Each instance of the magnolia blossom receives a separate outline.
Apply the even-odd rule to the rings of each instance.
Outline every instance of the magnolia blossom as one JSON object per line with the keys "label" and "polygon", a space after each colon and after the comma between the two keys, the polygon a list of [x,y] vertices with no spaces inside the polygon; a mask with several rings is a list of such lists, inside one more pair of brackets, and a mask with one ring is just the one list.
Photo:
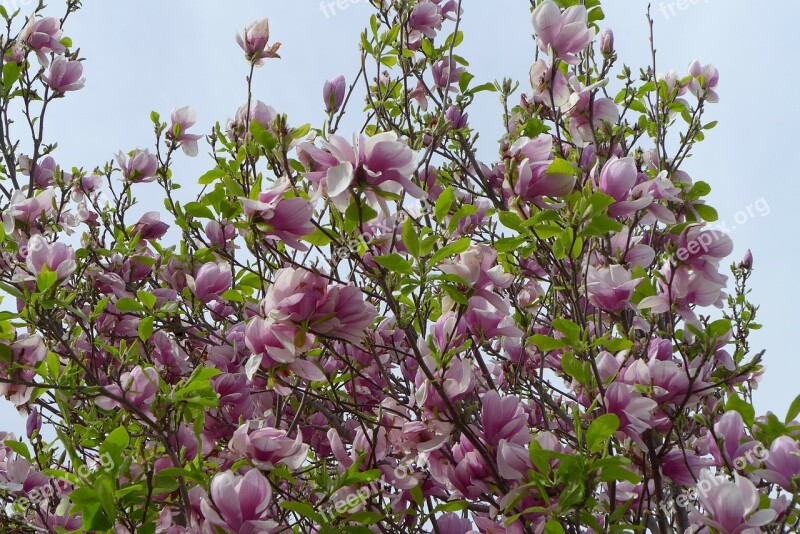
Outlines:
{"label": "magnolia blossom", "polygon": [[253,220],[261,236],[271,241],[278,240],[298,250],[307,250],[307,246],[300,241],[302,237],[310,234],[315,230],[311,220],[313,213],[313,205],[307,200],[300,197],[285,197],[290,185],[286,179],[275,183],[272,188],[259,194],[257,200],[241,197],[244,213]]}
{"label": "magnolia blossom", "polygon": [[346,89],[346,85],[345,78],[340,75],[324,83],[323,92],[323,99],[325,104],[326,112],[330,114],[335,113],[341,108],[344,100]]}
{"label": "magnolia blossom", "polygon": [[231,287],[232,279],[231,267],[229,263],[216,263],[210,262],[202,265],[197,272],[195,276],[186,276],[187,285],[194,296],[206,303],[213,301],[219,301],[222,299],[221,295]]}
{"label": "magnolia blossom", "polygon": [[160,212],[146,212],[134,226],[132,230],[134,233],[138,233],[142,239],[149,240],[156,240],[163,236],[169,228],[169,224],[165,223],[160,220]]}
{"label": "magnolia blossom", "polygon": [[772,521],[777,514],[773,509],[767,509],[759,510],[759,493],[753,483],[746,478],[735,475],[734,481],[726,480],[721,480],[713,475],[709,470],[704,469],[701,473],[698,485],[698,501],[708,515],[701,515],[695,510],[692,515],[701,522],[716,530],[721,534],[741,534],[760,531],[757,527],[765,525]]}
{"label": "magnolia blossom", "polygon": [[102,396],[97,399],[96,404],[103,409],[111,410],[122,405],[122,401],[116,399],[121,396],[128,403],[137,409],[147,412],[154,401],[158,390],[159,380],[158,371],[153,367],[143,368],[137,365],[132,371],[123,373],[120,378],[120,385],[114,384],[109,385],[104,389],[113,396]]}
{"label": "magnolia blossom", "polygon": [[141,150],[136,148],[126,156],[120,151],[116,157],[117,162],[126,180],[136,183],[152,182],[158,170],[158,161],[156,155],[150,153],[148,149]]}
{"label": "magnolia blossom", "polygon": [[8,206],[3,213],[3,218],[4,230],[7,234],[11,234],[15,229],[17,221],[28,227],[42,218],[50,216],[54,210],[54,199],[55,191],[51,188],[40,193],[36,196],[29,198],[24,190],[18,190],[14,192]]}
{"label": "magnolia blossom", "polygon": [[409,16],[408,23],[411,30],[408,39],[410,43],[416,43],[420,41],[423,36],[433,40],[441,28],[442,23],[444,19],[441,8],[435,3],[427,0],[423,0],[416,5]]}
{"label": "magnolia blossom", "polygon": [[49,60],[47,54],[52,53],[57,54],[61,54],[65,52],[65,47],[61,42],[62,31],[60,23],[58,19],[54,17],[48,17],[40,19],[35,19],[35,17],[30,17],[28,21],[21,31],[19,35],[20,40],[24,41],[30,48],[36,52],[40,64],[46,68],[49,64]]}
{"label": "magnolia blossom", "polygon": [[232,452],[240,454],[252,461],[254,465],[262,469],[269,470],[274,469],[277,464],[281,463],[294,470],[298,469],[306,458],[310,446],[303,443],[302,433],[298,432],[295,440],[287,437],[286,431],[270,427],[260,428],[251,431],[251,423],[246,422],[237,429],[229,443],[229,447]]}
{"label": "magnolia blossom", "polygon": [[171,113],[171,128],[167,135],[168,137],[173,139],[179,143],[184,153],[190,156],[196,156],[198,152],[197,140],[203,137],[198,134],[190,134],[186,131],[196,123],[196,114],[193,108],[187,106],[173,109]]}
{"label": "magnolia blossom", "polygon": [[309,171],[304,176],[317,185],[317,195],[327,195],[338,209],[345,211],[349,205],[353,190],[363,190],[371,204],[382,206],[387,214],[388,210],[384,197],[388,195],[400,195],[403,191],[416,198],[422,198],[426,193],[410,180],[417,168],[417,154],[393,132],[385,132],[366,138],[362,136],[354,146],[339,136],[331,135],[327,141],[322,141],[322,150],[310,143],[301,143],[298,148],[299,157]]}
{"label": "magnolia blossom", "polygon": [[578,61],[577,54],[585,48],[593,41],[594,31],[588,27],[588,14],[586,8],[582,5],[571,6],[562,12],[556,3],[551,0],[543,0],[533,12],[532,19],[533,28],[537,36],[537,42],[541,51],[547,53],[553,52],[553,56],[571,64],[576,64]]}
{"label": "magnolia blossom", "polygon": [[689,65],[689,74],[694,78],[689,82],[688,89],[698,98],[704,96],[708,102],[715,103],[719,101],[719,97],[716,90],[719,80],[719,74],[716,68],[712,64],[702,65],[696,60]]}
{"label": "magnolia blossom", "polygon": [[47,271],[56,273],[58,280],[63,282],[74,272],[77,266],[75,259],[75,254],[73,250],[70,246],[60,242],[50,243],[41,235],[37,233],[28,241],[26,263],[29,270],[32,274],[37,275],[46,269]]}
{"label": "magnolia blossom", "polygon": [[269,521],[272,496],[272,489],[268,480],[256,469],[251,469],[244,475],[238,475],[229,470],[215,475],[211,482],[210,493],[210,498],[203,498],[200,503],[201,512],[208,522],[224,531],[239,534],[256,534],[264,532],[272,532],[276,525],[275,521]]}
{"label": "magnolia blossom", "polygon": [[[47,189],[53,185],[57,165],[54,159],[50,156],[46,156],[37,162],[33,175],[33,184],[39,189]],[[23,174],[29,176],[33,163],[29,157],[22,155],[19,159],[19,164]]]}
{"label": "magnolia blossom", "polygon": [[269,43],[270,32],[268,19],[261,19],[250,24],[245,30],[243,36],[238,33],[236,35],[236,41],[244,51],[246,58],[256,66],[261,66],[265,58],[280,58],[276,51],[280,48],[281,43],[276,43],[270,46]]}
{"label": "magnolia blossom", "polygon": [[53,61],[47,73],[41,76],[45,82],[55,93],[62,94],[69,91],[73,91],[81,89],[84,85],[85,79],[81,77],[83,71],[83,67],[80,61],[68,60],[62,56],[58,56]]}
{"label": "magnolia blossom", "polygon": [[610,266],[597,268],[589,265],[586,285],[590,303],[600,308],[610,311],[615,311],[632,306],[630,299],[636,286],[643,280],[639,279],[632,279],[630,274],[622,265],[610,265]]}
{"label": "magnolia blossom", "polygon": [[531,67],[529,73],[530,82],[533,89],[533,99],[535,104],[542,104],[552,109],[561,109],[569,104],[570,96],[571,92],[565,75],[557,68],[552,68],[543,60],[539,58]]}

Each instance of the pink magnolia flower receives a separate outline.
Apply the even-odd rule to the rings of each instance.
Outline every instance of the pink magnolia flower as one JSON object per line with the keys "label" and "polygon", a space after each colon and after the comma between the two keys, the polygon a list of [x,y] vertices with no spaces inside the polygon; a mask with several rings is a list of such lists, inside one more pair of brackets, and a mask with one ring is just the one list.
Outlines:
{"label": "pink magnolia flower", "polygon": [[554,70],[543,60],[539,58],[531,67],[529,74],[531,85],[533,89],[533,101],[537,104],[542,104],[551,109],[560,109],[568,105],[570,97],[570,90],[567,79],[561,70],[557,68]]}
{"label": "pink magnolia flower", "polygon": [[457,106],[453,105],[446,110],[445,115],[445,119],[450,125],[453,129],[457,129],[464,128],[468,126],[468,113],[463,113]]}
{"label": "pink magnolia flower", "polygon": [[[278,115],[276,110],[272,107],[259,100],[251,104],[249,111],[249,119],[251,126],[254,122],[258,123],[266,129],[272,131],[273,125]],[[243,139],[247,130],[248,118],[248,112],[247,105],[245,104],[237,109],[234,119],[229,121],[226,127],[226,132],[229,138],[239,140]]]}
{"label": "pink magnolia flower", "polygon": [[325,82],[323,88],[323,98],[325,105],[326,112],[330,114],[335,113],[339,110],[344,100],[346,89],[346,85],[345,78],[341,75]]}
{"label": "pink magnolia flower", "polygon": [[50,188],[31,198],[28,197],[25,191],[21,190],[15,191],[6,210],[3,213],[3,223],[6,234],[11,234],[15,229],[17,222],[29,227],[38,220],[52,214],[54,210],[54,190]]}
{"label": "pink magnolia flower", "polygon": [[311,319],[316,310],[318,304],[324,297],[327,292],[327,282],[325,278],[313,272],[299,268],[285,268],[278,270],[272,283],[269,287],[261,304],[262,309],[267,316],[277,322],[290,322],[298,324]]}
{"label": "pink magnolia flower", "polygon": [[339,136],[331,135],[328,140],[322,142],[323,148],[318,148],[310,143],[301,143],[298,148],[298,156],[309,171],[305,173],[305,177],[317,185],[316,197],[323,194],[327,195],[338,209],[345,212],[350,202],[352,189],[362,190],[366,192],[367,199],[371,205],[381,205],[387,214],[389,209],[383,197],[389,195],[399,195],[404,192],[416,198],[422,198],[426,193],[410,180],[417,168],[417,154],[392,132],[385,132],[366,138],[360,137],[355,147]]}
{"label": "pink magnolia flower", "polygon": [[[120,378],[120,385],[114,384],[106,386],[106,390],[117,397],[123,397],[131,404],[141,410],[148,411],[156,397],[160,380],[157,370],[153,367],[143,368],[137,365],[132,371],[123,373]],[[114,398],[102,396],[96,400],[96,404],[107,411],[123,405]]]}
{"label": "pink magnolia flower", "polygon": [[461,253],[456,260],[445,260],[437,267],[446,274],[458,276],[467,285],[475,291],[475,295],[485,299],[493,304],[497,309],[506,312],[509,307],[508,303],[499,295],[493,291],[497,289],[505,289],[511,286],[515,276],[505,272],[504,267],[497,263],[498,252],[491,246],[482,244],[472,244],[467,251]]}
{"label": "pink magnolia flower", "polygon": [[632,157],[619,158],[613,155],[605,164],[602,169],[598,185],[600,190],[617,201],[621,201],[627,199],[631,189],[635,185],[637,178],[637,171],[634,158]]}
{"label": "pink magnolia flower", "polygon": [[600,50],[601,54],[605,57],[610,57],[614,52],[614,35],[612,30],[608,28],[604,28],[600,33]]}
{"label": "pink magnolia flower", "polygon": [[772,483],[777,484],[790,493],[796,490],[798,484],[791,482],[795,479],[800,478],[800,447],[795,439],[789,436],[780,436],[774,440],[769,450],[769,454],[765,456],[764,462],[766,469],[758,470],[754,473]]}
{"label": "pink magnolia flower", "polygon": [[[739,412],[731,410],[724,413],[714,425],[714,433],[717,439],[710,435],[708,442],[709,451],[714,458],[718,465],[732,465],[736,459],[742,457],[749,450],[755,447],[756,443],[754,440],[745,434],[744,422]],[[722,445],[717,445],[719,440]]]}
{"label": "pink magnolia flower", "polygon": [[205,234],[211,244],[223,249],[233,246],[231,242],[236,238],[236,230],[233,224],[225,222],[224,224],[214,220],[210,220],[206,225],[205,230]]}
{"label": "pink magnolia flower", "polygon": [[551,161],[535,162],[524,159],[519,166],[519,175],[513,186],[513,192],[522,199],[531,202],[538,202],[543,197],[563,197],[572,192],[576,181],[575,176],[569,174],[553,173],[547,173]]}
{"label": "pink magnolia flower", "polygon": [[197,141],[203,136],[198,134],[191,134],[187,133],[188,129],[196,123],[196,114],[193,108],[189,106],[185,106],[180,108],[174,108],[171,113],[171,128],[166,137],[173,139],[179,143],[184,153],[190,156],[196,156],[198,152],[198,148]]}
{"label": "pink magnolia flower", "polygon": [[35,51],[41,65],[45,67],[49,65],[49,61],[46,54],[50,53],[61,54],[65,52],[65,47],[60,41],[62,34],[60,24],[58,19],[54,17],[49,17],[38,19],[31,17],[19,34],[19,39],[27,44]]}
{"label": "pink magnolia flower", "polygon": [[433,64],[431,70],[435,87],[444,90],[448,88],[451,93],[457,91],[456,83],[458,82],[462,73],[465,72],[465,68],[458,65],[455,59],[451,58],[445,58]]}
{"label": "pink magnolia flower", "polygon": [[280,48],[281,43],[276,43],[270,46],[269,41],[270,34],[269,27],[269,21],[265,18],[252,23],[245,29],[244,36],[236,33],[236,40],[240,47],[244,50],[246,58],[256,66],[261,66],[265,58],[280,58],[276,51]]}
{"label": "pink magnolia flower", "polygon": [[210,262],[202,265],[197,272],[195,276],[186,275],[186,281],[187,285],[194,296],[205,303],[213,301],[219,301],[222,299],[221,295],[231,287],[232,279],[231,267],[229,263],[218,263]]}
{"label": "pink magnolia flower", "polygon": [[664,475],[679,485],[687,487],[691,487],[695,485],[700,475],[701,469],[713,466],[714,462],[707,458],[702,458],[698,456],[691,450],[686,450],[674,449],[666,453],[662,458],[660,462],[662,471]]}
{"label": "pink magnolia flower", "polygon": [[211,482],[210,498],[203,498],[200,503],[201,513],[208,522],[226,532],[237,534],[256,534],[264,532],[272,532],[276,526],[275,522],[269,520],[272,497],[272,489],[268,480],[256,469],[251,469],[244,475],[238,475],[229,470],[215,475]]}
{"label": "pink magnolia flower", "polygon": [[49,243],[42,235],[38,234],[31,237],[28,242],[27,249],[26,264],[29,270],[33,275],[37,275],[45,269],[51,272],[55,272],[60,282],[64,281],[76,270],[75,254],[73,250],[70,246],[59,242]]}
{"label": "pink magnolia flower", "polygon": [[607,412],[617,415],[620,421],[620,430],[625,432],[635,440],[640,440],[640,434],[653,426],[653,414],[657,406],[657,402],[643,396],[634,390],[633,386],[619,382],[613,382],[607,388],[605,394],[605,400]]}
{"label": "pink magnolia flower", "polygon": [[[34,171],[33,180],[34,186],[39,189],[45,189],[53,185],[57,165],[54,159],[49,155],[38,161]],[[30,177],[32,162],[28,156],[21,156],[19,159],[19,164],[23,174]]]}
{"label": "pink magnolia flower", "polygon": [[710,278],[702,272],[697,272],[686,266],[679,266],[673,273],[670,265],[666,265],[662,270],[666,280],[672,280],[671,286],[663,281],[659,282],[660,294],[643,298],[637,306],[641,309],[649,309],[654,313],[663,313],[669,310],[671,305],[676,305],[680,313],[687,318],[693,318],[694,314],[690,307],[694,305],[704,307],[713,305],[718,307],[722,306],[727,277],[719,275]]}
{"label": "pink magnolia flower", "polygon": [[247,421],[237,429],[229,443],[229,449],[233,452],[245,456],[258,468],[268,470],[274,469],[277,464],[281,463],[293,470],[298,469],[306,458],[310,446],[303,443],[303,436],[299,431],[295,439],[287,437],[286,431],[270,427],[258,428],[250,432],[252,424]]}
{"label": "pink magnolia flower", "polygon": [[81,77],[83,71],[83,67],[80,61],[67,60],[62,56],[57,56],[53,61],[47,73],[42,75],[42,79],[55,93],[60,94],[81,89],[84,85],[85,79]]}
{"label": "pink magnolia flower", "polygon": [[163,236],[169,228],[169,224],[165,223],[160,220],[160,213],[155,211],[145,213],[133,227],[132,232],[134,234],[140,234],[140,238],[146,240],[156,240]]}
{"label": "pink magnolia flower", "polygon": [[481,401],[482,406],[481,417],[484,438],[488,444],[497,445],[503,440],[520,445],[527,445],[532,439],[527,423],[528,417],[520,400],[515,396],[501,397],[494,389],[484,395]]}
{"label": "pink magnolia flower", "polygon": [[716,477],[708,470],[704,469],[701,473],[698,485],[698,501],[710,517],[704,516],[693,510],[692,517],[722,534],[742,534],[760,531],[759,527],[767,524],[773,520],[777,514],[773,509],[758,510],[760,501],[759,492],[750,480],[736,475],[734,481],[722,480]]}
{"label": "pink magnolia flower", "polygon": [[363,301],[363,293],[360,288],[350,285],[337,285],[330,288],[325,296],[318,305],[310,326],[312,332],[338,338],[354,343],[359,343],[364,336],[366,330],[373,322],[377,315],[377,310],[372,304]]}
{"label": "pink magnolia flower", "polygon": [[615,311],[632,306],[630,299],[636,286],[640,283],[642,279],[631,279],[631,275],[622,265],[611,265],[607,267],[599,267],[589,266],[587,276],[587,292],[591,303],[600,308],[610,311]]}
{"label": "pink magnolia flower", "polygon": [[418,43],[424,36],[430,39],[435,39],[438,29],[440,31],[443,20],[441,9],[438,5],[430,1],[420,1],[414,8],[409,16],[408,23],[411,30],[408,39],[409,43]]}
{"label": "pink magnolia flower", "polygon": [[716,90],[719,80],[719,74],[716,68],[712,64],[702,65],[695,59],[689,66],[689,74],[694,78],[689,82],[688,89],[698,98],[705,95],[707,102],[715,103],[719,101],[719,97]]}
{"label": "pink magnolia flower", "polygon": [[569,132],[574,142],[580,146],[585,146],[595,142],[595,131],[604,124],[613,125],[619,120],[619,110],[612,99],[596,95],[592,99],[592,94],[597,84],[585,88],[574,76],[569,80],[572,87],[569,104]]}
{"label": "pink magnolia flower", "polygon": [[126,156],[121,151],[117,154],[116,158],[125,179],[134,183],[144,183],[153,181],[158,170],[158,161],[156,155],[150,153],[148,149],[141,150],[136,148]]}
{"label": "pink magnolia flower", "polygon": [[280,241],[298,250],[307,250],[307,246],[300,241],[302,237],[310,234],[315,230],[311,220],[313,213],[313,205],[306,199],[299,197],[284,197],[290,187],[287,179],[276,182],[269,190],[260,193],[257,200],[241,198],[244,213],[253,220],[261,235],[271,241]]}
{"label": "pink magnolia flower", "polygon": [[571,6],[562,12],[556,3],[551,0],[544,0],[535,9],[532,16],[532,22],[540,50],[545,53],[549,53],[552,47],[553,56],[573,65],[578,62],[577,54],[585,48],[593,41],[594,31],[588,27],[588,14],[586,8],[582,5]]}
{"label": "pink magnolia flower", "polygon": [[436,530],[439,534],[471,534],[477,532],[477,531],[473,529],[473,526],[469,519],[461,517],[455,513],[451,512],[435,518]]}
{"label": "pink magnolia flower", "polygon": [[505,478],[511,480],[519,480],[525,478],[529,470],[533,468],[529,452],[527,446],[512,442],[502,438],[499,443],[497,454],[497,462],[500,475]]}

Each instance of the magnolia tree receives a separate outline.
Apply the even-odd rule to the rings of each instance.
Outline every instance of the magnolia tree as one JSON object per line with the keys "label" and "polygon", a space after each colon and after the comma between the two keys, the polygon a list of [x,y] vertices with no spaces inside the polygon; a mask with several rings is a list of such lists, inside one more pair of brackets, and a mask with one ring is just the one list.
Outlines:
{"label": "magnolia tree", "polygon": [[[683,171],[684,162],[714,123],[704,121],[705,106],[717,102],[716,68],[693,62],[686,73],[658,72],[654,63],[636,71],[619,64],[611,31],[596,26],[604,18],[598,0],[531,1],[536,53],[525,94],[511,80],[479,84],[458,52],[462,11],[459,0],[378,1],[361,37],[358,74],[328,81],[322,89],[326,121],[299,127],[250,92],[250,80],[280,56],[264,19],[237,36],[248,74],[243,107],[205,136],[196,131],[192,108],[176,108],[167,121],[152,113],[155,137],[149,148],[129,148],[93,170],[69,167],[46,132],[46,111],[83,86],[81,59],[63,27],[80,2],[70,0],[60,18],[40,5],[27,15],[5,11],[0,124],[2,217],[0,287],[7,297],[0,318],[0,392],[27,417],[27,437],[0,433],[0,519],[6,531],[168,533],[422,533],[797,532],[800,513],[799,401],[784,416],[755,416],[751,395],[763,368],[747,340],[758,311],[746,298],[753,262],[749,253],[726,274],[721,262],[732,252],[731,239],[707,225],[717,214],[704,200],[711,188]],[[479,154],[467,111],[494,92],[504,128],[496,153]],[[198,196],[190,198],[171,177],[174,160],[202,152],[209,158]],[[149,181],[161,187],[165,208],[140,215],[135,194]],[[361,131],[339,131],[347,105],[364,108]]]}

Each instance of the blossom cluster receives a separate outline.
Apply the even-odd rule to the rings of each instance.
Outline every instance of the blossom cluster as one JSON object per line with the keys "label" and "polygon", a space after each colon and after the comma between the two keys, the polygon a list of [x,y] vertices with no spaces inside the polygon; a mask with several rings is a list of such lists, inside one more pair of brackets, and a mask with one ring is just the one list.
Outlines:
{"label": "blossom cluster", "polygon": [[[299,125],[252,94],[250,80],[280,55],[265,18],[236,35],[249,75],[243,105],[205,136],[197,132],[194,108],[177,106],[164,121],[153,111],[154,145],[121,150],[114,159],[90,170],[68,166],[44,128],[20,128],[44,119],[44,108],[83,86],[81,61],[62,29],[68,17],[44,17],[41,5],[2,43],[4,62],[0,110],[22,108],[23,121],[5,119],[1,175],[0,288],[12,306],[0,314],[0,394],[27,417],[26,436],[0,435],[0,522],[19,531],[157,533],[426,532],[445,534],[652,532],[791,532],[797,522],[800,485],[799,402],[783,417],[756,414],[750,400],[763,371],[762,354],[750,347],[758,309],[749,299],[753,254],[724,269],[734,243],[715,223],[709,184],[691,177],[682,166],[715,124],[705,119],[708,106],[719,100],[719,74],[712,65],[692,62],[684,74],[619,67],[613,31],[597,27],[604,17],[599,2],[533,1],[530,90],[518,95],[511,80],[479,83],[460,54],[462,3],[454,0],[418,0],[371,3],[375,11],[361,37],[361,71],[320,83],[320,125]],[[468,110],[491,92],[500,99],[505,130],[493,154],[479,154]],[[199,155],[201,147],[212,155],[196,196],[185,192],[171,168],[178,157]],[[139,212],[136,196],[145,184],[162,192],[165,210]],[[342,134],[342,115],[363,104],[367,111],[362,130]],[[663,507],[692,488],[707,488],[689,507]],[[33,152],[23,155],[15,138],[29,135]]]}

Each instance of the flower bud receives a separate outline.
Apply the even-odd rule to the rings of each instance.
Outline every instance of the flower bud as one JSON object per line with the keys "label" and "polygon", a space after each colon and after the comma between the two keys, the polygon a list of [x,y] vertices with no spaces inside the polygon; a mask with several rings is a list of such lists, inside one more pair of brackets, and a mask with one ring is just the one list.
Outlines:
{"label": "flower bud", "polygon": [[344,100],[346,88],[346,83],[344,77],[340,75],[333,79],[325,82],[323,89],[323,96],[327,113],[330,114],[336,113],[341,107]]}
{"label": "flower bud", "polygon": [[605,57],[610,57],[614,52],[614,35],[611,29],[606,28],[601,30],[600,37],[600,48],[601,54]]}

